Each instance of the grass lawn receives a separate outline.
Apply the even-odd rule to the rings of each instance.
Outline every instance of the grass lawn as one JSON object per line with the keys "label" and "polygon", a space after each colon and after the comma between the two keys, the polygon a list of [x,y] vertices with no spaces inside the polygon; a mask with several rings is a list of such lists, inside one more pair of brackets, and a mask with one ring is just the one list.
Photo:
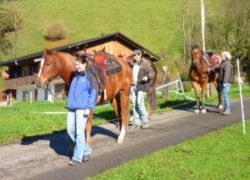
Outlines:
{"label": "grass lawn", "polygon": [[[38,135],[49,134],[58,131],[64,130],[66,126],[66,114],[42,114],[36,112],[68,112],[65,108],[66,102],[62,101],[51,103],[44,101],[37,101],[32,104],[28,102],[18,102],[10,107],[0,107],[0,144],[4,144],[18,141],[23,138]],[[163,99],[159,94],[157,99],[158,103],[157,112],[167,111],[182,106],[191,107],[196,103],[194,102],[185,100],[182,96],[177,95],[174,93],[169,93],[169,97]],[[114,111],[110,105],[104,105],[102,106],[97,106],[95,109],[95,115],[94,126],[116,118]],[[237,86],[233,85],[230,90],[231,99],[238,99],[239,95]],[[243,95],[246,97],[250,97],[250,86],[243,86]],[[207,103],[212,104],[217,104],[217,96],[215,95],[206,101]],[[185,94],[194,98],[194,93],[195,92],[191,91]]]}
{"label": "grass lawn", "polygon": [[[186,106],[191,107],[196,104],[196,101],[191,101],[187,99],[186,100],[183,96],[175,94],[176,89],[174,89],[173,87],[169,89],[170,93],[169,92],[169,97],[162,97],[160,93],[157,94],[158,98],[157,100],[158,104],[157,112],[160,112],[173,109],[174,108]],[[230,100],[234,100],[239,99],[239,89],[238,84],[232,84],[230,88],[229,95],[230,93]],[[213,96],[204,99],[206,104],[213,104],[217,105],[218,101],[218,98],[217,93],[215,90]],[[242,92],[244,97],[250,97],[250,86],[246,85],[245,84],[242,88]],[[194,99],[195,99],[195,94],[193,89],[190,90],[192,91],[186,92],[185,91],[185,95]]]}
{"label": "grass lawn", "polygon": [[[118,179],[164,179],[250,179],[250,128],[247,129],[247,135],[242,135],[242,127],[241,122],[230,127],[222,129],[194,139],[186,141],[180,144],[166,148],[123,164],[119,167],[108,170],[101,174],[91,178],[86,179]],[[250,118],[247,121],[248,128],[250,124]]]}
{"label": "grass lawn", "polygon": [[[39,135],[48,134],[59,131],[64,130],[66,126],[66,114],[50,114],[38,113],[41,112],[68,112],[65,108],[66,102],[62,101],[51,103],[44,101],[38,101],[31,104],[28,102],[18,102],[10,107],[0,107],[0,115],[1,113],[0,122],[0,144],[12,143],[18,141],[23,138],[33,136]],[[108,120],[115,118],[115,115],[111,107],[112,106],[100,106],[96,108],[95,112],[98,117],[94,121],[95,125],[106,122]]]}
{"label": "grass lawn", "polygon": [[[71,1],[57,0],[50,1],[26,0],[14,1],[6,4],[5,6],[18,9],[22,13],[23,19],[22,29],[18,33],[17,56],[21,56],[40,51],[46,47],[50,48],[54,46],[60,46],[99,36],[102,34],[107,34],[113,32],[120,31],[142,45],[158,54],[163,49],[168,48],[170,52],[178,52],[181,42],[181,8],[184,2],[180,1],[170,0],[159,0],[155,1],[147,0],[142,1],[134,0],[125,1],[127,0],[105,0],[101,1],[97,0],[75,0]],[[43,37],[44,31],[49,24],[56,21],[62,21],[68,30],[67,39],[62,42],[54,43],[47,42]],[[5,60],[10,58],[2,56],[1,59]]]}
{"label": "grass lawn", "polygon": [[[16,9],[22,13],[23,22],[22,23],[22,29],[18,31],[17,48],[17,57],[26,55],[43,50],[45,47],[50,48],[64,45],[95,37],[113,32],[120,31],[140,44],[158,54],[176,54],[180,53],[182,43],[182,12],[185,2],[182,0],[156,0],[158,1],[146,0],[141,1],[135,0],[78,0],[69,1],[61,0],[46,1],[38,0],[24,0],[20,1],[14,1],[2,4],[0,6]],[[44,39],[44,32],[47,26],[56,21],[60,21],[64,23],[68,32],[65,40],[56,42],[49,42]],[[218,4],[222,0],[211,0],[206,2],[206,13],[212,15],[217,12]],[[197,15],[197,21],[200,21],[200,4],[197,0],[192,3],[190,11]],[[0,60],[5,60],[13,58],[11,54],[7,56],[0,56]],[[10,33],[8,38],[13,39],[13,34]],[[197,33],[200,33],[198,29]]]}

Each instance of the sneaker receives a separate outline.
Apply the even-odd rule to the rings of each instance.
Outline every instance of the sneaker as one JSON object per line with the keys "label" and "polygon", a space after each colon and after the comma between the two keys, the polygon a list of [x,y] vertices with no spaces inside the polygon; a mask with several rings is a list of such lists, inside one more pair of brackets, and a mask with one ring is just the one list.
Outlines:
{"label": "sneaker", "polygon": [[141,127],[143,129],[147,128],[148,127],[148,123],[143,123]]}
{"label": "sneaker", "polygon": [[229,111],[225,111],[221,113],[224,115],[230,115],[232,113]]}
{"label": "sneaker", "polygon": [[85,162],[89,161],[91,157],[90,155],[84,155],[82,161]]}
{"label": "sneaker", "polygon": [[72,159],[69,161],[69,165],[76,165],[82,163],[76,160]]}

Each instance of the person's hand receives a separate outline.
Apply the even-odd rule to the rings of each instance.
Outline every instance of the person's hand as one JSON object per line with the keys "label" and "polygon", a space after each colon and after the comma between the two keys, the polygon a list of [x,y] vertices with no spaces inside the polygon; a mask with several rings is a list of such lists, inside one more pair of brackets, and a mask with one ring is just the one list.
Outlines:
{"label": "person's hand", "polygon": [[227,84],[228,83],[223,83],[223,87],[225,87]]}
{"label": "person's hand", "polygon": [[146,81],[144,82],[148,81],[148,77],[146,76],[145,75],[142,79],[142,81]]}
{"label": "person's hand", "polygon": [[89,109],[85,109],[84,114],[84,116],[88,116],[90,114],[90,110]]}

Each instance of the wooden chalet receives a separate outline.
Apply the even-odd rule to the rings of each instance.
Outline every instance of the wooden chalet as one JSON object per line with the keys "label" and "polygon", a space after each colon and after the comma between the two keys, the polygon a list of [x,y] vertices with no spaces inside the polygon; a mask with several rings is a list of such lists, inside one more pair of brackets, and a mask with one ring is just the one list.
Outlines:
{"label": "wooden chalet", "polygon": [[[40,62],[39,61],[42,57],[43,51],[14,59],[6,61],[0,63],[0,66],[8,67],[9,78],[4,80],[4,92],[7,94],[12,96],[18,100],[29,100],[27,99],[36,100],[52,100],[56,96],[60,96],[64,89],[64,84],[63,80],[59,77],[51,83],[50,90],[41,89],[36,87],[35,82],[39,69]],[[144,57],[154,62],[159,60],[160,58],[149,50],[140,45],[121,33],[116,31],[115,33],[109,34],[75,43],[53,49],[58,51],[72,53],[84,49],[88,53],[92,54],[94,50],[102,50],[105,46],[105,51],[106,51],[116,56],[126,57],[130,55],[134,49],[139,49],[143,51]]]}

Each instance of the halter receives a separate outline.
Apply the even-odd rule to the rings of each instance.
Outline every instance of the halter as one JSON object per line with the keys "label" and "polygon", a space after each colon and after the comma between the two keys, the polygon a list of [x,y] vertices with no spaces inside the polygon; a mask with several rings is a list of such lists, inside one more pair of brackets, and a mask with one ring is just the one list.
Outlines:
{"label": "halter", "polygon": [[[200,76],[203,78],[207,77],[207,72],[209,72],[209,70],[211,67],[211,66],[204,53],[199,47],[195,47],[196,48],[193,53],[193,49],[192,51],[192,61],[193,59],[193,54],[196,53],[200,53],[199,61],[198,59],[196,62],[197,63],[192,62],[191,69],[195,70],[199,75]],[[208,66],[205,66],[205,71],[198,71],[198,68],[204,63]],[[199,51],[199,52],[196,51],[200,50]]]}
{"label": "halter", "polygon": [[[201,63],[200,62],[204,61],[210,68],[211,66],[211,65],[209,61],[205,55],[205,54],[199,47],[195,47],[197,48],[196,51],[196,53],[200,53],[201,55],[200,60],[197,64],[197,66],[200,66]],[[197,50],[198,48],[200,51],[201,52],[197,52]],[[193,61],[192,64],[194,64]],[[193,51],[192,54],[193,56]],[[193,57],[192,58],[193,60]]]}
{"label": "halter", "polygon": [[47,81],[49,81],[51,78],[51,70],[52,72],[51,68],[53,64],[54,66],[56,64],[56,60],[54,56],[52,54],[51,57],[52,59],[50,63],[47,63],[47,62],[43,64],[44,67],[44,65],[48,68],[49,68],[47,77]]}

